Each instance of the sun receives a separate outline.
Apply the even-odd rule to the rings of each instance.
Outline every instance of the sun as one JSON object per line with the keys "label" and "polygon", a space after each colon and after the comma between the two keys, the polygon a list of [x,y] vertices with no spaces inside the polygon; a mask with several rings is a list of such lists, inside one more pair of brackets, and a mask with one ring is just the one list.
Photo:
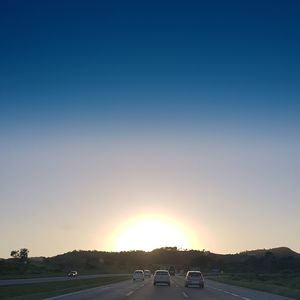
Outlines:
{"label": "sun", "polygon": [[191,247],[191,243],[188,236],[181,227],[175,223],[160,217],[146,217],[133,220],[124,225],[117,236],[115,244],[115,250],[120,251],[139,250],[150,251],[157,248],[168,246],[174,246],[185,249]]}

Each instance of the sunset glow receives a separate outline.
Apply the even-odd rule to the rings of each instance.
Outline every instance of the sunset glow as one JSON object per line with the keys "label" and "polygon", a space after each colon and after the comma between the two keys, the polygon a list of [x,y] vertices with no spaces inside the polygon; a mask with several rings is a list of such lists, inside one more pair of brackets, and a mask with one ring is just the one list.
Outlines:
{"label": "sunset glow", "polygon": [[[253,249],[270,249],[284,246],[300,253],[300,187],[300,75],[300,1],[31,1],[1,1],[0,94],[0,233],[1,239],[0,258],[11,258],[11,250],[28,248],[30,257],[50,257],[76,250],[108,251],[145,250],[168,247],[209,251],[220,254],[231,254]],[[96,265],[86,272],[103,272]]]}
{"label": "sunset glow", "polygon": [[176,246],[180,248],[191,248],[193,244],[191,237],[182,229],[176,224],[162,218],[152,217],[145,218],[137,219],[136,220],[129,222],[121,229],[119,234],[116,239],[115,247],[117,251],[140,250],[150,251],[157,248],[168,246]]}

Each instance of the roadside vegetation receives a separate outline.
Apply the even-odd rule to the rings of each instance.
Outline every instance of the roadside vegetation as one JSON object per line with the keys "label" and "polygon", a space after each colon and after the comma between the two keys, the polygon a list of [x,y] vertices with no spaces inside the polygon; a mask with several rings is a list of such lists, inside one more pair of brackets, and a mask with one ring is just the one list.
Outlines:
{"label": "roadside vegetation", "polygon": [[[168,268],[173,265],[178,273],[184,275],[187,270],[200,270],[206,275],[213,275],[213,279],[223,282],[284,295],[299,299],[300,279],[300,255],[290,249],[285,247],[269,249],[263,249],[225,255],[217,254],[206,251],[177,249],[176,247],[165,247],[148,252],[142,251],[114,252],[95,251],[74,251],[48,258],[42,257],[28,258],[26,250],[12,251],[12,258],[0,260],[0,279],[54,276],[66,276],[70,270],[77,270],[79,275],[90,274],[130,274],[136,269],[148,269],[153,272],[159,268]],[[55,283],[49,290],[56,287]],[[83,284],[88,284],[85,280]],[[46,283],[43,287],[48,287]],[[74,284],[70,282],[65,284]]]}
{"label": "roadside vegetation", "polygon": [[71,279],[66,281],[56,282],[38,283],[22,285],[14,285],[0,286],[0,291],[1,299],[18,300],[37,300],[77,291],[89,288],[98,287],[102,285],[119,282],[124,280],[129,279],[129,276],[109,276],[105,277],[101,277],[89,279]]}
{"label": "roadside vegetation", "polygon": [[207,278],[220,282],[239,286],[258,290],[289,297],[296,299],[300,299],[300,273],[288,273],[283,273],[264,274],[254,273],[245,273],[225,274],[214,276],[208,276]]}

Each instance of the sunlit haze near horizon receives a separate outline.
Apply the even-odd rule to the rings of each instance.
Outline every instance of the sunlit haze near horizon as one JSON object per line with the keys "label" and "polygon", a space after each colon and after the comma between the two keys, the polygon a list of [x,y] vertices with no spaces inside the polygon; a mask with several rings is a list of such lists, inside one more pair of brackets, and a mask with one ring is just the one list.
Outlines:
{"label": "sunlit haze near horizon", "polygon": [[209,4],[178,2],[114,2],[107,4],[95,1],[52,1],[45,3],[30,1],[9,1],[0,5],[0,35],[2,42],[0,50],[0,228],[1,238],[0,257],[8,257],[13,249],[28,248],[31,256],[50,256],[77,249],[114,251],[133,250],[151,250],[158,247],[175,246],[184,249],[204,249],[218,253],[234,253],[246,250],[284,246],[300,252],[300,204],[300,140],[299,136],[300,124],[300,8],[297,1],[268,2],[218,1]]}

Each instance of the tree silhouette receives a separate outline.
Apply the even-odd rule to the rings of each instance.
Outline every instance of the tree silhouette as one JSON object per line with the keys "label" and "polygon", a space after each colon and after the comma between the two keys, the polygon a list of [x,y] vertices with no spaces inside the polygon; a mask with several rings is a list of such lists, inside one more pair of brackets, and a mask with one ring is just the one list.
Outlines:
{"label": "tree silhouette", "polygon": [[12,250],[10,254],[11,257],[19,259],[24,262],[26,262],[28,258],[29,250],[26,248],[22,248],[19,250]]}
{"label": "tree silhouette", "polygon": [[20,251],[19,257],[21,261],[27,261],[29,252],[30,251],[26,248],[21,248]]}
{"label": "tree silhouette", "polygon": [[11,257],[15,258],[19,258],[19,254],[21,254],[19,252],[21,251],[17,250],[12,250],[10,254]]}

